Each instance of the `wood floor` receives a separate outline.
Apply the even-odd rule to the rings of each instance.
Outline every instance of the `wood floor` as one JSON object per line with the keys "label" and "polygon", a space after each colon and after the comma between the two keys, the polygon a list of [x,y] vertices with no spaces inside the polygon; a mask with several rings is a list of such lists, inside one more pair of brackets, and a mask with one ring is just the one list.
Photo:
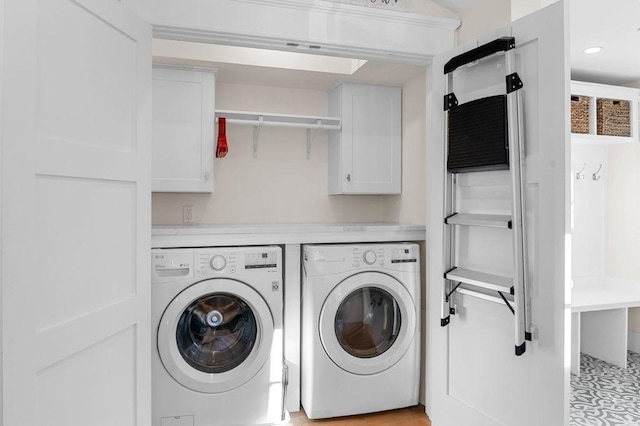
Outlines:
{"label": "wood floor", "polygon": [[379,413],[320,420],[309,420],[306,416],[303,411],[292,413],[289,425],[294,426],[319,425],[342,426],[431,426],[431,423],[425,412],[424,406],[418,405],[419,406]]}

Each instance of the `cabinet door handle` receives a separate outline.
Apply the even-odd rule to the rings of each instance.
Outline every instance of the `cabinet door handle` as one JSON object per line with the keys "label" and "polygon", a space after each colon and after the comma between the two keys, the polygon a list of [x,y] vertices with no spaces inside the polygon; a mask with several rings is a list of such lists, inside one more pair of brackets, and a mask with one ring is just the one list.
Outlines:
{"label": "cabinet door handle", "polygon": [[346,177],[346,179],[349,183],[351,180],[351,174],[347,174]]}

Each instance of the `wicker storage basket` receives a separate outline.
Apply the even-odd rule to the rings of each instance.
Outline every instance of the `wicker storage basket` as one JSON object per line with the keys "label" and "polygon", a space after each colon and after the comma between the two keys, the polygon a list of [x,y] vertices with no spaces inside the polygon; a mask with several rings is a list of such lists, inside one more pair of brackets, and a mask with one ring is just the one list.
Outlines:
{"label": "wicker storage basket", "polygon": [[621,100],[607,99],[597,99],[597,134],[602,135],[630,137],[630,102]]}
{"label": "wicker storage basket", "polygon": [[571,133],[580,133],[584,134],[589,133],[589,104],[590,98],[586,96],[571,95]]}

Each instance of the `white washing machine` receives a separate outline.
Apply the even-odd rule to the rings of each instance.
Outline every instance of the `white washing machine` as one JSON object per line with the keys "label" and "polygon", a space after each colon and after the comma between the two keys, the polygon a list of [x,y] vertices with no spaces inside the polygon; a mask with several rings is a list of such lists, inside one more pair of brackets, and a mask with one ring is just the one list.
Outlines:
{"label": "white washing machine", "polygon": [[407,243],[387,244],[327,245],[303,245],[303,276],[301,402],[308,417],[314,419],[360,414],[417,405],[419,401],[420,283],[419,268],[420,258],[418,245]]}
{"label": "white washing machine", "polygon": [[152,249],[152,320],[154,343],[152,366],[152,426],[268,425],[279,423],[283,417],[284,379],[282,318],[283,314],[282,255],[280,246],[182,249]]}

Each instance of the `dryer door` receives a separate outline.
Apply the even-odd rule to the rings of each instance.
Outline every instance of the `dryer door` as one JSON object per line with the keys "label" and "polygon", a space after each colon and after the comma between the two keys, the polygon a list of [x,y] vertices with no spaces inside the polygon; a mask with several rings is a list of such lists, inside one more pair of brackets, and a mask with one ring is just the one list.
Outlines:
{"label": "dryer door", "polygon": [[192,390],[208,393],[216,393],[231,390],[245,383],[257,373],[268,359],[274,335],[274,322],[270,309],[259,293],[245,283],[228,279],[211,279],[196,283],[184,290],[174,298],[165,310],[158,328],[158,351],[164,367],[175,380]]}
{"label": "dryer door", "polygon": [[327,297],[321,310],[319,325],[320,339],[327,354],[336,365],[349,372],[364,375],[378,373],[387,369],[399,361],[406,352],[415,337],[417,322],[415,304],[406,288],[397,280],[386,274],[373,272],[363,272],[349,277],[336,286]]}

